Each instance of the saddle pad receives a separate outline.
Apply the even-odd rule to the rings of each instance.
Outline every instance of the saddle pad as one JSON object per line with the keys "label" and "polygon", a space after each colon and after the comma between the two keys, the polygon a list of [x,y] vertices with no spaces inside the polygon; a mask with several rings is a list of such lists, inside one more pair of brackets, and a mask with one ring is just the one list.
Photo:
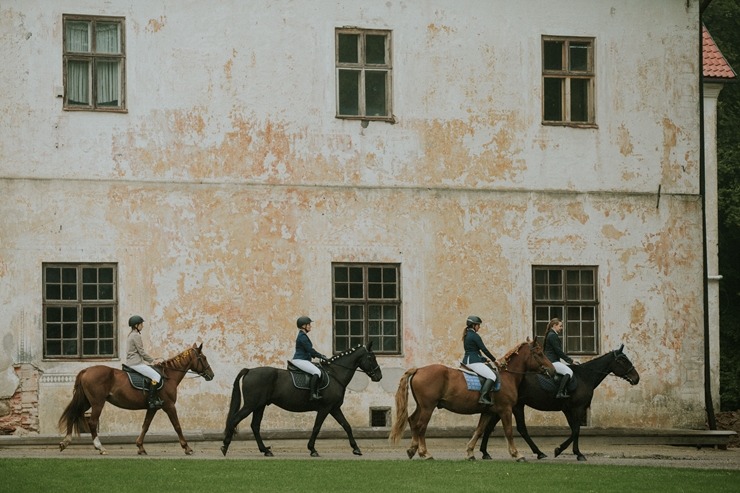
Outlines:
{"label": "saddle pad", "polygon": [[[543,391],[554,394],[557,392],[559,385],[560,379],[563,378],[559,375],[554,379],[546,377],[545,375],[541,375],[537,374],[537,380],[540,387]],[[568,392],[572,392],[576,390],[578,382],[577,377],[574,375],[569,382],[567,386]]]}
{"label": "saddle pad", "polygon": [[468,390],[476,391],[480,391],[482,387],[481,378],[476,374],[472,374],[466,371],[461,370],[465,378]]}
{"label": "saddle pad", "polygon": [[[294,386],[299,389],[310,389],[310,379],[311,375],[305,372],[299,370],[297,371],[291,371],[290,372]],[[326,372],[322,371],[320,379],[318,388],[322,390],[328,386],[329,382],[329,378]]]}
{"label": "saddle pad", "polygon": [[[140,390],[149,390],[149,385],[150,379],[142,375],[131,368],[124,364],[122,364],[123,369],[127,374],[130,382],[133,387]],[[163,387],[164,382],[164,378],[160,378],[156,389],[159,390]]]}

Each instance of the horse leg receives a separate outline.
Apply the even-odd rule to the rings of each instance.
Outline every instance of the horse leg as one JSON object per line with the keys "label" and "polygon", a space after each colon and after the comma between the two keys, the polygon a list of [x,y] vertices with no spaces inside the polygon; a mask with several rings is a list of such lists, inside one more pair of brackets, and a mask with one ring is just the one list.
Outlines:
{"label": "horse leg", "polygon": [[144,437],[148,430],[152,421],[154,416],[158,409],[147,409],[141,432],[136,441],[136,445],[138,449],[137,455],[147,455],[143,445]]}
{"label": "horse leg", "polygon": [[500,421],[500,417],[497,415],[492,415],[484,432],[482,436],[480,449],[479,449],[482,454],[482,460],[491,460],[492,458],[487,451],[488,442],[491,434],[494,430],[496,424]]}
{"label": "horse leg", "polygon": [[586,457],[580,452],[579,445],[579,440],[581,417],[582,413],[577,410],[573,410],[566,415],[571,431],[571,435],[569,441],[563,442],[565,443],[558,448],[562,451],[571,440],[573,444],[573,452],[576,456],[578,461],[587,461]]}
{"label": "horse leg", "polygon": [[510,407],[509,409],[499,413],[507,442],[510,455],[518,462],[526,461],[526,458],[519,453],[514,443],[512,425],[512,411]]}
{"label": "horse leg", "polygon": [[251,427],[255,440],[257,443],[260,452],[261,452],[267,457],[273,457],[274,455],[271,450],[271,447],[266,447],[263,442],[260,431],[261,425],[261,421],[264,414],[265,408],[264,406],[255,410],[253,416],[251,423]]}
{"label": "horse leg", "polygon": [[513,408],[513,412],[516,422],[516,426],[517,430],[530,447],[531,451],[536,454],[538,460],[547,458],[547,455],[542,452],[534,442],[529,434],[526,426],[524,410],[524,404],[518,404]]}
{"label": "horse leg", "polygon": [[475,460],[474,449],[478,439],[484,432],[491,418],[491,415],[481,414],[480,418],[473,435],[467,445],[466,454],[468,460]]}
{"label": "horse leg", "polygon": [[230,418],[227,421],[223,443],[221,450],[224,456],[227,454],[229,446],[233,438],[237,426],[240,422],[251,414],[252,410],[246,407],[243,407]]}
{"label": "horse leg", "polygon": [[98,435],[98,430],[99,418],[102,412],[103,404],[99,405],[93,405],[91,409],[91,415],[89,421],[88,420],[91,436],[95,449],[98,450],[101,455],[106,455],[108,454],[107,450],[103,447]]}
{"label": "horse leg", "polygon": [[328,415],[328,411],[324,409],[318,412],[315,420],[312,432],[307,447],[312,457],[318,457],[320,456],[314,447],[316,440],[324,421]]}
{"label": "horse leg", "polygon": [[[172,425],[178,436],[179,442],[184,451],[185,455],[192,455],[194,452],[187,442],[183,434],[174,402],[169,405],[169,403],[164,406],[164,410],[168,416]],[[143,442],[143,434],[142,436],[142,444]],[[156,408],[154,411],[156,412]]]}
{"label": "horse leg", "polygon": [[417,432],[417,425],[419,413],[419,408],[418,405],[416,410],[408,417],[408,421],[412,437],[411,445],[407,450],[407,454],[410,460],[414,457],[418,450],[419,446],[419,436]]}
{"label": "horse leg", "polygon": [[428,451],[426,445],[425,436],[426,430],[432,414],[432,410],[422,409],[417,417],[415,425],[412,428],[416,434],[416,438],[418,445],[418,453],[420,458],[429,460],[434,458]]}
{"label": "horse leg", "polygon": [[334,418],[342,427],[348,436],[349,442],[353,450],[353,454],[359,456],[363,455],[358,445],[353,436],[353,432],[349,423],[346,419],[341,410],[341,408],[337,407],[330,412]]}

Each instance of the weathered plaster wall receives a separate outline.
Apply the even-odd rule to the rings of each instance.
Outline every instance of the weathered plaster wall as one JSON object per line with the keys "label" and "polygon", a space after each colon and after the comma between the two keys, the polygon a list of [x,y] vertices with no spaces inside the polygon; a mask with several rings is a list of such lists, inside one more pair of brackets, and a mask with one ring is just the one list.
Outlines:
{"label": "weathered plaster wall", "polygon": [[[185,380],[178,407],[184,429],[221,429],[233,378],[242,366],[281,365],[292,355],[295,317],[308,312],[317,322],[311,339],[325,353],[331,349],[331,261],[396,262],[402,265],[404,355],[379,358],[386,377],[377,385],[358,375],[346,400],[345,413],[354,426],[368,425],[368,407],[391,406],[400,373],[409,366],[459,361],[461,323],[470,312],[483,316],[485,341],[498,356],[531,334],[531,266],[537,263],[599,265],[601,351],[624,345],[643,376],[638,388],[610,378],[598,390],[590,418],[595,426],[691,427],[703,424],[700,203],[698,199],[697,6],[676,2],[594,4],[588,0],[568,4],[580,13],[554,12],[550,2],[443,2],[434,7],[424,2],[117,2],[114,6],[79,0],[52,7],[11,0],[0,6],[0,57],[0,83],[8,95],[0,101],[0,239],[0,300],[7,308],[0,330],[16,361],[32,362],[40,368],[39,430],[50,434],[71,393],[72,377],[86,363],[42,361],[40,273],[42,262],[118,262],[120,320],[139,312],[149,321],[144,337],[153,355],[171,356],[200,340],[217,376],[213,382]],[[63,12],[126,16],[127,114],[63,112],[55,88],[61,85],[61,20]],[[334,27],[347,25],[393,30],[395,125],[334,119]],[[540,125],[540,46],[542,34],[595,36],[597,128],[577,129]],[[102,431],[137,431],[140,425],[129,413],[106,408]],[[307,428],[314,417],[292,415],[270,408],[265,427]],[[474,419],[439,413],[433,423],[472,423]],[[564,422],[559,415],[533,415],[531,423]],[[153,429],[170,430],[166,418],[157,418]]]}

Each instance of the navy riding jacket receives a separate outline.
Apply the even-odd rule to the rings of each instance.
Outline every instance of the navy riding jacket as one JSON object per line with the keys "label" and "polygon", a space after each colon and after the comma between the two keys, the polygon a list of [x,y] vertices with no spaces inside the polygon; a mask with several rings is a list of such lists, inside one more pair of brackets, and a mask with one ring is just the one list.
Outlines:
{"label": "navy riding jacket", "polygon": [[463,360],[463,364],[485,362],[485,360],[481,354],[482,351],[493,363],[496,359],[487,348],[483,342],[479,334],[472,328],[467,328],[463,342],[465,354]]}
{"label": "navy riding jacket", "polygon": [[550,329],[546,335],[544,346],[544,352],[547,358],[552,362],[557,362],[563,360],[572,365],[573,359],[563,352],[562,345],[560,338],[556,332]]}
{"label": "navy riding jacket", "polygon": [[295,355],[294,353],[293,359],[310,360],[313,358],[326,358],[325,356],[314,349],[311,341],[307,334],[303,330],[299,330],[296,340]]}

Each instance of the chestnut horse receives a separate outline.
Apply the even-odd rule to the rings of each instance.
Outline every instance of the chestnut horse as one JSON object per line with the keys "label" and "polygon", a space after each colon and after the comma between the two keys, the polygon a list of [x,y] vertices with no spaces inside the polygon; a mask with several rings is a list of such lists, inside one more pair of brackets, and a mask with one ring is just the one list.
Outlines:
{"label": "chestnut horse", "polygon": [[[98,426],[99,418],[106,401],[118,407],[130,410],[147,409],[141,433],[136,441],[139,455],[147,455],[143,445],[145,435],[158,409],[148,409],[147,393],[133,387],[126,372],[103,365],[96,365],[79,372],[76,378],[72,399],[63,412],[59,421],[60,432],[66,432],[66,436],[59,445],[61,452],[71,443],[73,430],[78,436],[81,429],[85,429],[84,415],[87,410],[92,409],[88,423],[95,448],[103,455],[108,454],[98,436]],[[194,345],[190,348],[157,366],[165,378],[159,394],[164,403],[162,408],[169,418],[179,438],[179,443],[187,455],[191,455],[193,451],[183,436],[175,405],[177,398],[177,388],[187,372],[191,370],[209,381],[213,379],[214,375],[201,346]]]}
{"label": "chestnut horse", "polygon": [[[503,423],[510,455],[519,461],[525,460],[514,445],[512,433],[512,408],[517,401],[519,384],[528,372],[546,373],[549,377],[555,373],[552,363],[546,358],[541,347],[536,340],[532,341],[528,339],[511,350],[503,359],[503,363],[497,363],[500,372],[501,386],[500,390],[492,394],[494,403],[491,407],[478,403],[480,392],[469,390],[463,372],[459,369],[437,364],[407,370],[400,380],[395,398],[396,408],[396,418],[389,437],[390,443],[398,443],[408,422],[412,433],[412,442],[406,453],[411,460],[417,452],[422,459],[432,459],[426,447],[425,436],[428,424],[435,408],[442,408],[458,414],[482,414],[481,419],[487,423],[493,413],[499,414]],[[408,413],[408,390],[410,386],[417,407],[410,417]],[[468,459],[475,459],[469,444]]]}
{"label": "chestnut horse", "polygon": [[[632,363],[623,351],[623,343],[619,348],[581,364],[572,366],[577,385],[567,399],[555,399],[555,388],[544,390],[536,376],[526,376],[519,388],[519,400],[513,409],[517,430],[540,460],[547,457],[537,446],[531,438],[526,427],[524,412],[525,405],[541,411],[560,411],[564,413],[570,428],[570,436],[553,451],[556,458],[573,442],[573,453],[579,461],[587,461],[579,448],[579,437],[581,423],[586,415],[586,411],[591,404],[595,389],[608,375],[612,374],[627,381],[631,385],[638,385],[640,378],[639,374]],[[487,449],[488,438],[499,420],[494,416],[486,425],[480,447],[484,459],[490,459]]]}

